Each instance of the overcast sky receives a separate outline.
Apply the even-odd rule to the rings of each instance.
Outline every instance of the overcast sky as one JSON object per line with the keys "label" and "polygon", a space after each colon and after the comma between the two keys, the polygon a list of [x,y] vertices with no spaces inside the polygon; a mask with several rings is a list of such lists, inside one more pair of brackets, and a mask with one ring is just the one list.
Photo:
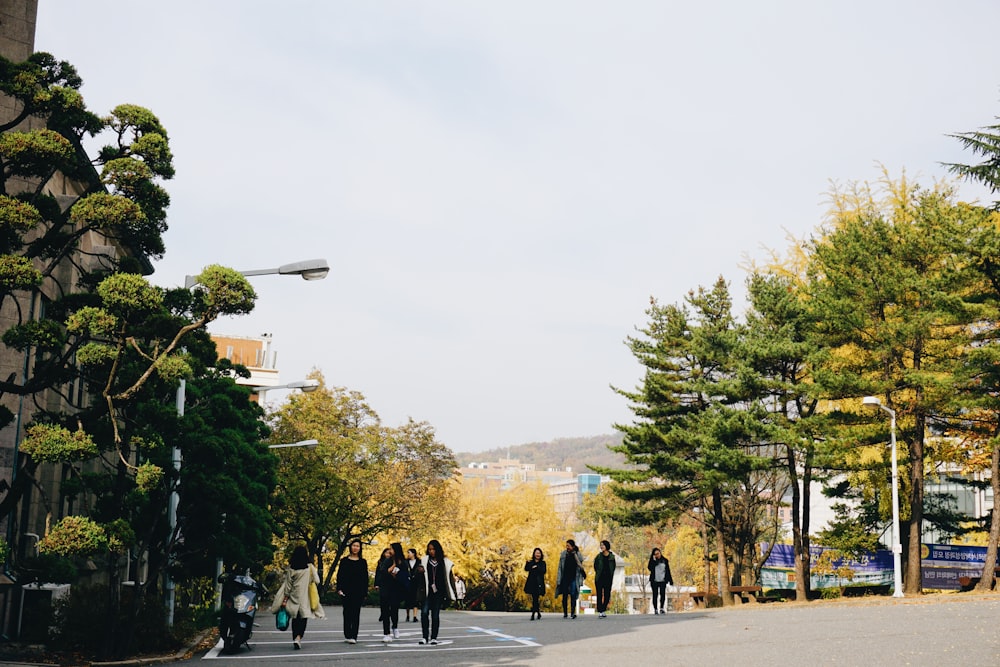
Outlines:
{"label": "overcast sky", "polygon": [[[175,158],[165,258],[156,264],[154,283],[173,287],[212,262],[246,271],[309,258],[327,258],[333,270],[321,283],[267,275],[253,280],[260,297],[253,315],[215,323],[212,331],[236,335],[273,334],[283,383],[300,379],[316,367],[329,383],[361,391],[389,426],[412,418],[433,424],[442,442],[460,453],[550,439],[611,433],[615,422],[631,421],[627,403],[609,387],[634,388],[642,371],[623,343],[642,324],[651,295],[668,304],[723,275],[742,302],[746,260],[786,246],[786,234],[806,235],[822,221],[829,184],[876,180],[884,168],[928,184],[946,176],[940,162],[973,160],[946,134],[977,129],[1000,116],[999,2],[992,0],[678,2],[656,1],[209,1],[39,1],[36,48],[76,64],[84,80],[83,93],[91,109],[102,114],[122,102],[153,109],[168,130]],[[982,194],[963,186],[967,199]]]}

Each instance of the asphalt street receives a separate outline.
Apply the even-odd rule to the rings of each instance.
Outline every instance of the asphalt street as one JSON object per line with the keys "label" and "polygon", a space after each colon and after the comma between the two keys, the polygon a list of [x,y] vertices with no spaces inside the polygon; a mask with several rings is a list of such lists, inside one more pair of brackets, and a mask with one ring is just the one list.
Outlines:
{"label": "asphalt street", "polygon": [[434,665],[476,666],[565,665],[655,666],[755,665],[932,665],[936,667],[992,665],[1000,664],[1000,595],[951,594],[899,599],[891,598],[749,605],[733,608],[668,613],[664,615],[611,615],[603,620],[589,614],[570,621],[559,614],[545,614],[541,621],[530,621],[528,613],[475,612],[444,610],[438,646],[419,645],[420,623],[400,623],[400,638],[385,646],[376,608],[364,608],[358,645],[344,644],[340,607],[327,607],[327,619],[310,621],[301,650],[293,651],[289,632],[276,632],[271,614],[260,615],[251,650],[224,657],[215,648],[184,662],[204,667],[291,664],[304,666],[337,663],[364,665],[394,664],[415,667]]}

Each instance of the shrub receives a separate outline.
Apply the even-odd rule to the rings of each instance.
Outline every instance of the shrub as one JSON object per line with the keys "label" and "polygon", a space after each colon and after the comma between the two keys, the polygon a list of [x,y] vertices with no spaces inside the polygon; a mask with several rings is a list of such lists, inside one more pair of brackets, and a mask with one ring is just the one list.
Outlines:
{"label": "shrub", "polygon": [[[103,585],[74,585],[68,595],[55,602],[53,606],[55,631],[50,637],[50,647],[59,651],[74,651],[93,656],[100,656],[109,628],[107,597],[107,587]],[[122,591],[119,617],[114,620],[118,630],[117,645],[111,649],[116,656],[129,655],[134,647],[144,652],[159,652],[175,650],[182,645],[166,627],[165,610],[159,596],[147,593],[136,617],[131,616],[133,590],[125,587]],[[134,623],[131,645],[127,645],[129,638],[125,635],[130,623]]]}

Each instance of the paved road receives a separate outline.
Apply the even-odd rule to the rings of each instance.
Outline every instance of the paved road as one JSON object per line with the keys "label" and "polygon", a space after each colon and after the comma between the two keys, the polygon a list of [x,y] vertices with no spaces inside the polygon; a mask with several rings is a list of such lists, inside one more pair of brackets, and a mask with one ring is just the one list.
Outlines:
{"label": "paved road", "polygon": [[304,666],[337,663],[359,665],[392,664],[408,667],[440,666],[598,665],[608,667],[738,665],[742,666],[821,665],[927,665],[936,667],[1000,665],[1000,595],[951,595],[901,599],[881,598],[800,604],[777,603],[652,616],[624,615],[601,619],[588,615],[570,621],[549,613],[540,621],[530,622],[527,613],[464,612],[451,610],[443,612],[439,646],[419,646],[419,623],[400,623],[401,639],[383,646],[377,609],[363,609],[360,643],[354,646],[343,643],[340,608],[331,607],[325,620],[310,621],[302,651],[292,651],[290,634],[275,632],[270,614],[262,615],[253,642],[254,650],[234,656],[220,656],[215,649],[184,662],[202,667],[292,664]]}

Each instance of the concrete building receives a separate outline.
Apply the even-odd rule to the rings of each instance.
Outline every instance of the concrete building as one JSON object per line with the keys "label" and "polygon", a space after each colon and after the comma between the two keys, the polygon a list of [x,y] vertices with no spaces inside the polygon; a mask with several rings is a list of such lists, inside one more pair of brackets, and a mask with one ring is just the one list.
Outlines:
{"label": "concrete building", "polygon": [[[233,363],[245,366],[250,372],[250,378],[236,378],[237,384],[248,386],[254,389],[266,389],[280,384],[280,374],[276,366],[277,354],[272,348],[272,334],[264,333],[257,337],[249,337],[218,334],[211,334],[211,338],[216,345],[219,358],[228,360]],[[258,394],[252,394],[252,400],[258,400]]]}

